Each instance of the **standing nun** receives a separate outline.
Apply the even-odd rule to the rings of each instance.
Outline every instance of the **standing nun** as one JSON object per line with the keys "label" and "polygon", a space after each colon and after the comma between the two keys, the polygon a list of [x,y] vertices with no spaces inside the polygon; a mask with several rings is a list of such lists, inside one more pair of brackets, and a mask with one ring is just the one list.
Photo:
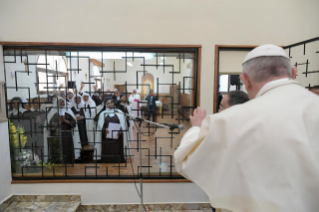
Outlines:
{"label": "standing nun", "polygon": [[83,96],[84,107],[84,111],[86,119],[87,135],[89,143],[94,141],[94,134],[93,130],[95,129],[94,118],[96,114],[96,105],[88,93],[84,93]]}
{"label": "standing nun", "polygon": [[86,118],[84,110],[84,103],[82,98],[83,97],[78,94],[76,94],[73,99],[70,105],[70,107],[74,114],[76,118],[77,122],[77,124],[81,141],[81,146],[83,147],[87,145],[88,145],[88,140],[86,122]]}
{"label": "standing nun", "polygon": [[[77,152],[76,155],[74,150],[79,148],[78,144],[79,140],[79,136],[77,132],[76,119],[73,112],[70,108],[66,107],[66,101],[60,96],[54,103],[52,108],[48,114],[46,123],[44,129],[44,155],[48,157],[50,162],[59,163],[73,163],[73,158],[77,158],[79,155]],[[45,156],[44,161],[49,161]],[[61,148],[62,145],[62,152],[58,153]],[[61,158],[62,154],[65,157]],[[75,128],[75,131],[71,131]],[[63,159],[63,161],[60,160]]]}
{"label": "standing nun", "polygon": [[[100,114],[97,127],[96,140],[99,143],[96,143],[97,155],[98,155],[97,159],[101,159],[102,163],[126,163],[126,157],[129,153],[129,143],[130,137],[129,128],[126,121],[124,113],[120,110],[114,108],[114,99],[110,98],[106,100],[106,107],[104,111]],[[121,125],[120,131],[113,133],[114,138],[108,138],[107,135],[109,132],[108,128],[110,123],[116,123]]]}

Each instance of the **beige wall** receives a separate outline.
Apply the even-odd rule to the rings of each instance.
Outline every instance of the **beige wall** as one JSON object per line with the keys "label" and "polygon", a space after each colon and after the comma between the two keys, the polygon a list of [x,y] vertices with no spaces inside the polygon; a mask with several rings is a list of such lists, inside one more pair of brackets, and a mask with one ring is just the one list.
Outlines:
{"label": "beige wall", "polygon": [[[0,203],[7,198],[10,194],[11,173],[10,156],[9,145],[8,124],[7,122],[3,122],[1,123],[0,124],[0,133],[1,137],[0,142]],[[0,44],[0,81],[4,80],[4,72],[2,47]]]}
{"label": "beige wall", "polygon": [[[264,1],[245,0],[241,1],[230,1],[204,0],[200,1],[188,0],[163,0],[159,1],[139,0],[130,1],[124,0],[96,0],[92,1],[84,0],[52,0],[46,1],[24,0],[18,1],[0,0],[0,19],[1,41],[75,42],[110,43],[164,44],[202,44],[202,63],[201,90],[213,90],[213,70],[214,44],[245,45],[257,45],[267,43],[285,45],[318,36],[319,32],[318,22],[319,18],[319,1],[315,0],[295,1],[286,0],[278,1],[274,0]],[[201,105],[209,110],[213,108],[213,99],[210,92],[201,92]]]}
{"label": "beige wall", "polygon": [[[319,0],[298,0],[294,1],[286,0],[279,1],[275,0],[262,1],[248,0],[237,1],[227,0],[163,0],[159,1],[143,0],[67,0],[49,0],[45,1],[25,0],[16,1],[8,0],[0,0],[0,41],[52,42],[121,43],[150,44],[191,44],[202,45],[201,99],[200,104],[211,113],[213,106],[212,92],[206,91],[213,91],[214,51],[215,44],[240,45],[258,45],[268,43],[284,45],[319,36],[319,29],[318,25],[319,15],[318,11],[319,5]],[[168,184],[163,184],[160,191],[155,189],[150,191],[150,196],[163,195],[177,189],[176,196],[167,195],[167,198],[153,198],[152,202],[166,201],[169,197],[172,202],[208,201],[194,184],[183,185],[185,190],[181,190],[180,185]],[[27,185],[14,185],[12,192],[17,193],[32,191],[46,193],[51,191],[45,190],[46,184],[31,185],[26,191]],[[78,189],[73,186],[67,187],[63,185],[51,186],[58,190],[77,193]],[[111,186],[105,185],[105,193]],[[2,134],[8,131],[0,129]],[[5,77],[0,75],[0,81]],[[103,191],[98,194],[103,196]]]}
{"label": "beige wall", "polygon": [[[319,54],[315,52],[319,51],[319,40],[314,42],[308,43],[306,45],[306,51],[304,55],[304,47],[303,45],[292,47],[290,51],[291,61],[292,65],[304,63],[309,62],[307,71],[319,71]],[[248,51],[240,51],[228,50],[226,51],[220,51],[219,56],[219,71],[220,75],[223,74],[238,74],[242,73],[242,63]],[[302,73],[306,71],[306,65],[297,65],[298,71],[296,79],[301,85],[305,87],[310,85],[312,86],[319,85],[319,73],[308,74],[307,77]],[[287,54],[289,54],[289,49],[286,49]]]}
{"label": "beige wall", "polygon": [[238,74],[242,73],[242,63],[244,59],[248,52],[249,51],[220,51],[219,58],[219,73],[222,74]]}
{"label": "beige wall", "polygon": [[[306,44],[306,51],[304,56],[304,46],[302,45],[295,47],[291,48],[291,61],[292,65],[295,65],[296,61],[298,64],[304,63],[308,60],[309,64],[308,65],[308,71],[319,71],[319,53],[315,53],[319,50],[319,41],[317,41],[310,43]],[[306,72],[306,65],[297,65],[298,73],[297,72],[298,76],[297,75],[296,79],[301,85],[305,87],[310,85],[312,86],[317,85],[319,85],[319,73],[308,74],[308,75],[303,74],[301,73]],[[287,48],[286,52],[289,53],[289,51]]]}

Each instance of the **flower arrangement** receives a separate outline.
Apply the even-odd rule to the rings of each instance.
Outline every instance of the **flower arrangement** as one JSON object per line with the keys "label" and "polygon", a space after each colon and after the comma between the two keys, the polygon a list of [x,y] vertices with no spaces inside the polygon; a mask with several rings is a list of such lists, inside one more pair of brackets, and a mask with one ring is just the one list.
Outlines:
{"label": "flower arrangement", "polygon": [[9,135],[10,145],[13,149],[16,148],[24,148],[27,142],[27,136],[25,135],[25,131],[23,127],[18,125],[18,128],[16,128],[14,124],[9,120],[9,130],[10,134]]}
{"label": "flower arrangement", "polygon": [[21,126],[16,127],[9,119],[9,136],[10,146],[11,164],[13,172],[13,173],[17,173],[21,172],[21,167],[26,166],[36,165],[40,163],[40,161],[38,155],[31,153],[33,152],[29,149],[24,149],[26,145],[27,141],[27,137],[25,134],[25,129]]}
{"label": "flower arrangement", "polygon": [[[11,163],[13,173],[21,173],[22,166],[23,167],[30,166],[42,166],[46,168],[47,169],[57,168],[62,166],[54,163],[48,163],[42,162],[37,154],[33,153],[31,149],[25,149],[25,148],[27,141],[27,136],[25,136],[25,129],[21,126],[16,127],[9,119],[9,133],[10,131],[9,138],[10,143]],[[31,168],[25,169],[29,172],[32,168],[33,167],[29,167]],[[63,150],[58,150],[61,151]]]}

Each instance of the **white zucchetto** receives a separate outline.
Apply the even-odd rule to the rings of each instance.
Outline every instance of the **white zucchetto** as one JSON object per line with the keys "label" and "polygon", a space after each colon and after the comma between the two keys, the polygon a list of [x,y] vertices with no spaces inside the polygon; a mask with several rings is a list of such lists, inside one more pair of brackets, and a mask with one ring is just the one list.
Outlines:
{"label": "white zucchetto", "polygon": [[250,60],[258,57],[277,56],[286,58],[290,60],[289,56],[287,54],[284,49],[278,46],[271,44],[266,44],[255,48],[247,54],[242,64],[243,64]]}

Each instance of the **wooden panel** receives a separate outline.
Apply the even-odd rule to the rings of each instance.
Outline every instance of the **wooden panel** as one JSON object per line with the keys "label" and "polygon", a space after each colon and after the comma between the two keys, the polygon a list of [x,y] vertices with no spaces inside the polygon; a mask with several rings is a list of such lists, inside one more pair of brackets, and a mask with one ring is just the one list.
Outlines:
{"label": "wooden panel", "polygon": [[[101,180],[97,179],[87,180],[83,179],[85,180],[15,180],[11,181],[11,184],[22,184],[49,183],[134,183],[134,180]],[[143,179],[143,183],[187,183],[191,182],[190,180],[184,179],[173,179],[157,180]],[[136,181],[139,179],[135,180]]]}
{"label": "wooden panel", "polygon": [[187,109],[182,110],[182,106],[190,106],[190,94],[181,93],[180,96],[181,94],[180,98],[181,106],[179,109],[179,112],[183,114],[184,118],[189,118],[190,114],[191,116],[190,112],[191,110],[187,108]]}
{"label": "wooden panel", "polygon": [[118,89],[118,90],[122,96],[123,93],[125,93],[125,85],[121,84],[116,84],[115,83],[114,88]]}
{"label": "wooden panel", "polygon": [[2,41],[0,44],[1,45],[5,46],[6,45],[28,46],[69,46],[88,47],[141,47],[160,48],[201,48],[201,45],[177,45],[157,44],[115,44],[95,43],[77,43],[49,42],[18,42],[6,41]]}
{"label": "wooden panel", "polygon": [[95,59],[90,59],[90,63],[91,62],[96,66],[101,67],[103,65],[104,68],[105,66],[105,64]]}
{"label": "wooden panel", "polygon": [[[57,46],[68,47],[68,46],[81,47],[120,47],[165,48],[198,48],[198,60],[197,67],[198,71],[197,76],[197,88],[198,92],[197,99],[197,105],[201,104],[200,103],[200,83],[201,77],[200,73],[201,69],[201,45],[164,45],[142,44],[109,44],[75,43],[57,43],[23,42],[0,42],[0,44],[6,46],[6,45],[27,46],[33,47],[34,46],[45,46],[52,47],[52,49]],[[18,183],[103,183],[120,183],[135,182],[132,180],[100,180],[96,179],[88,180],[57,180],[16,180],[12,182],[13,184]],[[167,131],[164,129],[157,129],[156,135],[146,138],[142,137],[148,141],[142,144],[146,146],[144,147],[149,147],[151,149],[151,153],[154,153],[154,137],[158,136],[162,137],[167,136]],[[189,180],[183,179],[175,180],[171,179],[147,180],[145,178],[144,182],[149,183],[190,182]],[[170,143],[168,142],[161,141],[160,145],[157,150],[161,147],[165,153],[172,155],[176,148],[172,148]],[[185,128],[181,134],[176,135],[173,141],[173,146],[176,147],[179,143],[183,133],[187,131],[190,127],[190,123],[185,123]],[[80,170],[83,174],[83,167],[76,166],[68,169],[68,173],[71,176],[78,176]],[[156,160],[152,157],[151,162],[153,170],[151,170],[151,174],[156,172],[162,165]],[[165,117],[162,119],[158,116],[158,122],[177,123],[176,118]],[[139,165],[139,157],[135,150],[132,150],[134,157],[132,160],[135,168]],[[163,103],[170,102],[170,98],[164,97],[160,97],[160,99]],[[116,173],[119,171],[115,168],[109,168],[110,173]],[[169,166],[165,166],[162,171],[167,174],[169,170]],[[126,172],[130,175],[132,170],[128,166]],[[178,176],[175,169],[173,167],[173,176]],[[163,158],[165,164],[168,164],[168,159]],[[101,173],[105,173],[105,166],[103,166],[103,171],[101,168]],[[92,170],[88,170],[88,174],[92,174]],[[132,144],[133,148],[136,147],[136,143]],[[147,160],[142,159],[145,164]],[[57,175],[61,172],[63,171],[58,171]],[[165,95],[164,93],[159,95]],[[63,169],[61,166],[59,169]],[[49,172],[44,174],[50,174]],[[143,128],[146,129],[145,125]]]}
{"label": "wooden panel", "polygon": [[[200,88],[201,72],[201,48],[202,47],[198,48],[198,61],[197,65],[198,63],[197,71],[198,69],[197,78],[197,105],[195,106],[199,106],[200,104],[200,93],[201,89]],[[193,93],[194,93],[193,95],[195,96],[196,95],[194,91]]]}
{"label": "wooden panel", "polygon": [[217,104],[218,88],[218,79],[219,75],[218,70],[219,54],[218,56],[219,50],[219,46],[217,45],[215,45],[215,50],[214,67],[214,91],[213,95],[214,93],[213,102],[213,113],[216,113],[217,111]]}

